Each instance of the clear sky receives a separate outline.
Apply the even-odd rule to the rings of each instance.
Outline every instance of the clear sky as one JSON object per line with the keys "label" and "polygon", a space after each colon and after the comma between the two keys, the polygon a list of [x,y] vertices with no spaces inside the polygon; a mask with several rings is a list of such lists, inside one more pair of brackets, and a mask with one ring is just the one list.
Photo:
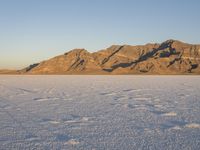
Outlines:
{"label": "clear sky", "polygon": [[91,52],[108,47],[114,44],[131,44],[129,45],[143,44],[151,42],[161,42],[170,39],[176,39],[191,43],[200,43],[200,13],[199,9],[200,5],[200,0],[0,0],[0,68],[18,69],[51,57],[57,55],[65,53],[65,52],[74,48],[85,48]]}

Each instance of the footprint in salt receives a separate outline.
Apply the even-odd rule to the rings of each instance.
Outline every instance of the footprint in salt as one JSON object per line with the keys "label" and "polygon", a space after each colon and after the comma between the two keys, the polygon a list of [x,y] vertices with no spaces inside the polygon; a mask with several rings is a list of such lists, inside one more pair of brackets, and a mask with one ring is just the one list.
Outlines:
{"label": "footprint in salt", "polygon": [[166,114],[166,112],[161,110],[151,110],[150,112],[157,115],[161,115]]}
{"label": "footprint in salt", "polygon": [[52,124],[56,124],[54,125],[61,123],[58,121],[47,118],[43,118],[40,123],[43,124],[49,123]]}
{"label": "footprint in salt", "polygon": [[56,140],[62,142],[68,141],[69,139],[68,135],[63,134],[60,134],[56,135]]}
{"label": "footprint in salt", "polygon": [[89,117],[81,117],[83,118],[80,120],[85,122],[89,121]]}
{"label": "footprint in salt", "polygon": [[25,136],[25,140],[30,141],[35,141],[39,140],[39,137],[36,136],[32,134],[29,134]]}
{"label": "footprint in salt", "polygon": [[65,120],[64,122],[69,124],[74,123],[79,123],[80,121],[80,119],[79,118],[75,118],[73,119]]}
{"label": "footprint in salt", "polygon": [[183,129],[179,126],[175,126],[169,129],[173,130],[179,130]]}
{"label": "footprint in salt", "polygon": [[125,92],[129,92],[127,93],[132,92],[137,92],[141,90],[139,89],[126,89],[122,91]]}
{"label": "footprint in salt", "polygon": [[48,101],[50,99],[44,98],[34,98],[33,100],[40,102],[44,101]]}
{"label": "footprint in salt", "polygon": [[54,124],[59,124],[61,122],[57,121],[51,120],[53,121],[49,121],[49,123]]}
{"label": "footprint in salt", "polygon": [[112,92],[106,92],[104,93],[100,93],[100,95],[109,96],[116,95],[118,93]]}
{"label": "footprint in salt", "polygon": [[135,107],[133,105],[129,104],[124,104],[123,107],[127,109],[133,109]]}
{"label": "footprint in salt", "polygon": [[149,98],[145,97],[137,97],[133,98],[134,100],[141,101],[147,101],[152,99],[148,97]]}
{"label": "footprint in salt", "polygon": [[154,107],[159,108],[163,108],[164,106],[160,104],[155,104]]}
{"label": "footprint in salt", "polygon": [[83,123],[92,122],[92,117],[85,117],[87,116],[82,117],[73,115],[72,114],[69,118],[63,119],[64,122],[70,124],[79,123],[79,124]]}
{"label": "footprint in salt", "polygon": [[167,112],[169,113],[160,114],[163,116],[170,117],[177,116],[177,113],[173,112]]}
{"label": "footprint in salt", "polygon": [[49,97],[45,98],[40,97],[32,99],[39,102],[40,102],[54,100],[59,100],[59,98],[55,97]]}
{"label": "footprint in salt", "polygon": [[178,96],[182,99],[186,98],[190,96],[189,94],[179,94]]}
{"label": "footprint in salt", "polygon": [[183,127],[187,125],[187,123],[186,122],[181,120],[182,121],[178,120],[172,120],[167,123],[168,124],[172,127],[167,128],[170,130],[178,130],[176,131],[181,130],[182,130]]}
{"label": "footprint in salt", "polygon": [[67,145],[75,145],[79,144],[79,141],[76,139],[71,139],[69,140],[63,144]]}

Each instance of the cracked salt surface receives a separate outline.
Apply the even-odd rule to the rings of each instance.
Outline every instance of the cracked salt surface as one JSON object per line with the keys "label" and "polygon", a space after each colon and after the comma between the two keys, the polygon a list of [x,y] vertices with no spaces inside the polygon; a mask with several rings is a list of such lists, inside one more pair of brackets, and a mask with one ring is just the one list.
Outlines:
{"label": "cracked salt surface", "polygon": [[200,76],[3,76],[0,77],[0,149],[6,150],[15,149],[85,149],[146,149],[178,149],[200,149]]}

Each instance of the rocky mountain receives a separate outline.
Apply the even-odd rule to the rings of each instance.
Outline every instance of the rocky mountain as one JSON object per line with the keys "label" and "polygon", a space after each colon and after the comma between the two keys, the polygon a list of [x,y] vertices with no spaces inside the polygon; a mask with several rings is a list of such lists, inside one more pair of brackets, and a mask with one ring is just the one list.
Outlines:
{"label": "rocky mountain", "polygon": [[31,65],[23,70],[19,70],[18,73],[25,74],[200,74],[200,45],[194,45],[185,43],[175,40],[168,40],[160,44],[149,44],[137,46],[123,45],[114,45],[106,49],[97,52],[91,53],[84,49],[75,49],[68,52],[62,55],[40,62],[41,63]]}

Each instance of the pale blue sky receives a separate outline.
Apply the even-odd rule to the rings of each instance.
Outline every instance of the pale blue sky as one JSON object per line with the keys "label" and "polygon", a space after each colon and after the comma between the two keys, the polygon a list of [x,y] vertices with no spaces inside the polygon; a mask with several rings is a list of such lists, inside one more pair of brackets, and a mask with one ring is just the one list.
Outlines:
{"label": "pale blue sky", "polygon": [[18,68],[22,68],[28,65],[63,53],[74,48],[85,48],[91,52],[108,47],[113,44],[129,44],[133,45],[138,44],[143,44],[151,42],[161,42],[170,39],[176,39],[191,43],[200,43],[200,14],[199,10],[200,2],[199,0],[0,0],[0,68]]}

